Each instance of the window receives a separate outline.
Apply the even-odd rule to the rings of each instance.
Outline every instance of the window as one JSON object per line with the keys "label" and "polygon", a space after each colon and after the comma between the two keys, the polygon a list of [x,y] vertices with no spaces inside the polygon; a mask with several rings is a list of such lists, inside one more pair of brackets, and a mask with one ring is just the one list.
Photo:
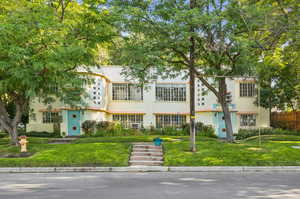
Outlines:
{"label": "window", "polygon": [[161,101],[186,101],[186,85],[184,84],[157,84],[156,87],[156,100]]}
{"label": "window", "polygon": [[59,113],[55,112],[43,112],[43,123],[52,123],[59,122],[60,118],[59,120]]}
{"label": "window", "polygon": [[255,96],[255,84],[253,83],[240,83],[240,97],[251,97]]}
{"label": "window", "polygon": [[254,114],[241,114],[240,117],[240,126],[256,126],[256,115]]}
{"label": "window", "polygon": [[186,116],[184,115],[156,115],[156,127],[158,128],[169,127],[179,127],[186,123]]}
{"label": "window", "polygon": [[143,100],[143,88],[135,84],[113,83],[115,84],[112,85],[112,90],[113,100]]}
{"label": "window", "polygon": [[143,115],[134,115],[118,114],[114,114],[113,117],[113,121],[117,121],[121,123],[125,128],[141,128],[143,125]]}

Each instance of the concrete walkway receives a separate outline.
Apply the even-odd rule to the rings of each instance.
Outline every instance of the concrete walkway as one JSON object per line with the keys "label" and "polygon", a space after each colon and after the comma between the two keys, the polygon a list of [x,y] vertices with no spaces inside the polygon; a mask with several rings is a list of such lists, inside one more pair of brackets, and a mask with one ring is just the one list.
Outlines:
{"label": "concrete walkway", "polygon": [[140,142],[138,143],[133,143],[133,146],[129,162],[129,165],[134,166],[159,166],[163,165],[163,151],[162,146],[155,146],[153,143],[149,142]]}

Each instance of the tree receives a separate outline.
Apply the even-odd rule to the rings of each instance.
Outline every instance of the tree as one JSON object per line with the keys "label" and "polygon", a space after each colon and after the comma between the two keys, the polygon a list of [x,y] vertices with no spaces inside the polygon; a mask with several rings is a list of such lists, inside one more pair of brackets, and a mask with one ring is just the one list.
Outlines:
{"label": "tree", "polygon": [[[37,1],[19,0],[2,0],[0,6],[0,19],[1,23],[0,30],[0,125],[9,133],[11,140],[11,144],[18,145],[17,133],[17,126],[21,119],[22,113],[27,110],[30,100],[35,99],[39,99],[45,103],[49,103],[56,99],[62,100],[71,106],[79,103],[81,99],[80,94],[83,93],[82,85],[85,80],[76,71],[79,66],[83,67],[94,64],[97,57],[99,44],[109,41],[113,34],[112,29],[108,23],[109,12],[104,9],[99,8],[95,9],[95,3],[91,4],[86,1],[77,2],[70,0],[41,0]],[[14,103],[15,109],[13,114],[8,112],[7,107],[10,103]]]}
{"label": "tree", "polygon": [[[233,138],[233,133],[230,113],[226,99],[227,89],[226,80],[225,76],[230,76],[250,74],[253,70],[253,66],[257,61],[257,57],[250,49],[252,42],[245,38],[247,34],[247,28],[240,17],[239,8],[234,0],[206,0],[204,1],[194,0],[138,1],[129,0],[125,1],[115,1],[115,5],[121,16],[122,37],[124,38],[124,45],[121,46],[119,63],[124,63],[128,65],[127,69],[130,74],[144,81],[161,76],[172,76],[177,73],[187,72],[191,79],[195,76],[201,80],[208,89],[214,93],[222,107],[225,119],[227,140],[232,142]],[[194,113],[191,106],[191,113],[190,117],[193,122]],[[216,81],[209,82],[207,76]],[[192,107],[193,102],[189,103]]]}
{"label": "tree", "polygon": [[269,108],[270,112],[272,108],[277,108],[283,110],[290,109],[294,110],[298,107],[295,107],[296,103],[299,99],[300,93],[300,80],[299,76],[300,72],[300,42],[299,38],[300,32],[299,12],[300,6],[298,1],[292,0],[268,0],[266,1],[258,1],[241,5],[241,17],[249,32],[249,37],[255,42],[251,49],[255,50],[261,57],[261,63],[257,65],[257,70],[259,77],[261,88],[261,105],[266,108]]}

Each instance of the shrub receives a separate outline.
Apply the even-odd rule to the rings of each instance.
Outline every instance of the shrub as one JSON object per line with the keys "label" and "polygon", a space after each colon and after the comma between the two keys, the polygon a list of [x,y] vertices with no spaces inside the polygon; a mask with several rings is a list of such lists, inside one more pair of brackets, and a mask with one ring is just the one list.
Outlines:
{"label": "shrub", "polygon": [[[161,135],[179,136],[188,135],[189,132],[186,129],[173,127],[164,127],[166,128],[162,128],[160,132]],[[155,131],[158,132],[160,131]]]}
{"label": "shrub", "polygon": [[[263,135],[300,135],[300,131],[286,130],[278,128],[263,128],[260,130],[260,134]],[[239,129],[238,135],[237,133],[236,135],[236,139],[240,140],[248,138],[254,136],[258,136],[259,134],[259,129]]]}
{"label": "shrub", "polygon": [[96,123],[96,130],[98,131],[99,130],[103,130],[104,129],[105,130],[113,126],[114,125],[113,122],[105,121],[100,121]]}
{"label": "shrub", "polygon": [[96,137],[115,136],[124,136],[141,135],[146,135],[143,133],[147,131],[146,130],[134,129],[130,129],[124,128],[124,126],[119,122],[101,122],[101,124],[98,124],[97,130],[95,134],[92,136]]}
{"label": "shrub", "polygon": [[59,133],[57,132],[51,133],[43,131],[31,131],[29,132],[21,132],[20,131],[19,136],[23,136],[24,135],[28,137],[38,137],[53,138],[57,138],[61,137]]}
{"label": "shrub", "polygon": [[83,122],[81,126],[82,129],[85,134],[86,135],[90,135],[94,133],[95,132],[96,122],[97,121],[91,120],[87,120]]}
{"label": "shrub", "polygon": [[8,134],[5,132],[0,132],[0,138],[6,137]]}
{"label": "shrub", "polygon": [[[214,128],[210,125],[205,125],[205,124],[201,122],[197,122],[195,123],[196,135],[201,136],[205,136],[215,138],[217,138],[217,134],[216,136]],[[185,124],[181,127],[187,132],[187,136],[189,134],[189,130],[190,128],[189,124]]]}

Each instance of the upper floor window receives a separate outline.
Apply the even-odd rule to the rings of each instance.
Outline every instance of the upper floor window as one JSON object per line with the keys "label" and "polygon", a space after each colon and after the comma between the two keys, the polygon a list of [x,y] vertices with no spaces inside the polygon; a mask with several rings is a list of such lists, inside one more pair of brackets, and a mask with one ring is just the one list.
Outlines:
{"label": "upper floor window", "polygon": [[113,117],[113,121],[117,121],[121,123],[124,127],[129,128],[133,128],[138,129],[136,128],[141,128],[143,124],[143,115],[137,114],[114,114]]}
{"label": "upper floor window", "polygon": [[181,127],[182,125],[186,123],[186,116],[184,115],[156,115],[156,126],[157,128],[170,127]]}
{"label": "upper floor window", "polygon": [[58,112],[43,112],[43,123],[55,123],[60,121],[59,114]]}
{"label": "upper floor window", "polygon": [[255,83],[240,83],[240,97],[251,97],[255,96],[256,92],[255,87]]}
{"label": "upper floor window", "polygon": [[118,83],[113,83],[112,88],[112,99],[115,100],[143,100],[143,88],[139,86],[136,84]]}
{"label": "upper floor window", "polygon": [[157,84],[156,87],[156,100],[161,101],[186,101],[186,85],[184,84]]}
{"label": "upper floor window", "polygon": [[254,114],[241,114],[240,117],[240,126],[245,126],[243,127],[250,126],[256,126],[256,115]]}

